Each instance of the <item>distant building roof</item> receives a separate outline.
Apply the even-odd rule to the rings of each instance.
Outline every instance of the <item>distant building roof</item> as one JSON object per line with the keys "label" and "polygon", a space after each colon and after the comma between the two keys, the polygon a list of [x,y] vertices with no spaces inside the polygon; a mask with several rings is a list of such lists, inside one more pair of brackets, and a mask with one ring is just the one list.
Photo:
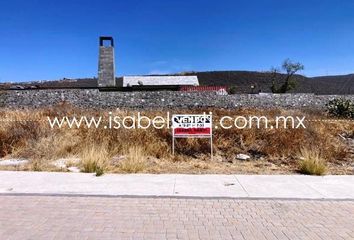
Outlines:
{"label": "distant building roof", "polygon": [[161,86],[168,85],[172,86],[173,85],[180,86],[184,86],[189,85],[198,86],[199,82],[197,76],[124,76],[123,79],[123,87],[134,86]]}

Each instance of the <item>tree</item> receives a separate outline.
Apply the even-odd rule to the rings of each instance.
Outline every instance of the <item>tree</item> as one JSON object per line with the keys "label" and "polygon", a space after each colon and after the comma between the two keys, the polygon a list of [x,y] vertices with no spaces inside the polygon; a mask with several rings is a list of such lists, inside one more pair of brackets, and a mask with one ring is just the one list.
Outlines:
{"label": "tree", "polygon": [[[281,75],[281,71],[276,68],[272,67],[270,71],[271,81],[272,79],[272,85],[271,89],[273,93],[285,93],[295,88],[296,86],[296,81],[294,80],[294,76],[297,72],[302,70],[304,69],[304,65],[299,62],[294,62],[289,59],[285,59],[281,67],[282,69],[285,73]],[[278,85],[278,81],[284,82],[279,86]]]}
{"label": "tree", "polygon": [[236,94],[237,93],[237,89],[236,86],[233,86],[229,87],[227,91],[229,92],[227,93],[231,95],[232,94]]}
{"label": "tree", "polygon": [[269,73],[270,73],[270,76],[272,83],[271,89],[273,93],[279,92],[278,91],[277,83],[278,79],[278,78],[280,74],[280,72],[277,68],[273,67],[272,67]]}

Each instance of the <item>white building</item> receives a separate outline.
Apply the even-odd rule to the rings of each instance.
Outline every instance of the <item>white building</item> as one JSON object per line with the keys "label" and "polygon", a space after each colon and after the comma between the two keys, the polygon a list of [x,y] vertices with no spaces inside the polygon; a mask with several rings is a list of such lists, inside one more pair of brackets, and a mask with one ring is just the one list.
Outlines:
{"label": "white building", "polygon": [[124,76],[123,79],[123,87],[142,86],[199,86],[199,82],[197,76]]}

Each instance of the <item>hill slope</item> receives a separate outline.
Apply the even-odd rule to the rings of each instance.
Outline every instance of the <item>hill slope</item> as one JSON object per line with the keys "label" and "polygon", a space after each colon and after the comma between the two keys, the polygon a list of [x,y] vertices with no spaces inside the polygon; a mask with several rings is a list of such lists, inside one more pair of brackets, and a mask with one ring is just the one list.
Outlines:
{"label": "hill slope", "polygon": [[[211,72],[204,72],[188,73],[187,75],[196,74],[201,85],[218,85],[235,86],[238,93],[251,93],[251,85],[255,86],[254,92],[271,92],[271,77],[269,73],[262,72],[242,71],[215,71]],[[349,75],[323,76],[310,78],[300,75],[295,75],[294,78],[297,83],[296,89],[291,92],[304,93],[326,94],[354,94],[354,73]]]}
{"label": "hill slope", "polygon": [[[211,71],[209,72],[191,72],[176,74],[174,75],[197,75],[201,86],[202,85],[235,86],[237,90],[237,93],[251,93],[251,85],[255,86],[254,93],[261,91],[262,92],[271,92],[271,78],[269,74],[270,73],[249,71]],[[291,92],[304,93],[327,94],[354,94],[354,74],[349,75],[323,76],[310,78],[300,75],[294,76],[297,82],[297,87]],[[97,88],[97,79],[89,78],[84,79],[80,79],[72,80],[68,79],[56,81],[52,81],[36,82],[16,84],[28,88],[32,86],[32,88]],[[0,84],[0,89],[3,89],[11,87],[9,84]],[[117,81],[121,81],[121,78],[117,78]]]}

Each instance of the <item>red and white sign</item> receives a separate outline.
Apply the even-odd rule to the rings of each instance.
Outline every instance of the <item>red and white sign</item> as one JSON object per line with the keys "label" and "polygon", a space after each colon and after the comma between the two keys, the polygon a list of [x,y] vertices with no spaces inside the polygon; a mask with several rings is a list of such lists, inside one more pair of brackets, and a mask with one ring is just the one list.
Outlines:
{"label": "red and white sign", "polygon": [[210,115],[203,114],[195,115],[183,114],[181,115],[173,115],[172,117],[172,121],[173,135],[176,137],[180,136],[183,137],[183,136],[188,137],[188,136],[193,137],[204,136],[209,137],[212,133],[212,116]]}
{"label": "red and white sign", "polygon": [[182,114],[178,115],[172,115],[172,152],[174,155],[175,149],[175,138],[210,138],[210,147],[211,159],[213,155],[212,136],[212,115],[201,114],[197,115],[193,114],[194,115],[186,114]]}

